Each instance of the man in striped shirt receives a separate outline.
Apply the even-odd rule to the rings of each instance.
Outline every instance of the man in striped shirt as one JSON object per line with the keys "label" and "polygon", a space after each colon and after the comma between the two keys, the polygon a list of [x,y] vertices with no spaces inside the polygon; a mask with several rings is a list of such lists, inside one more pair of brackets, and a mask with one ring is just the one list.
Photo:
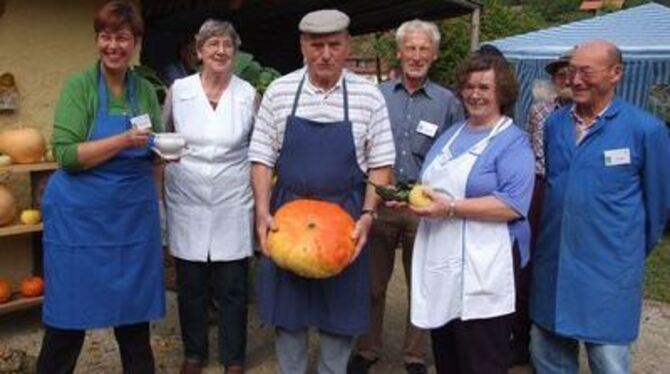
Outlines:
{"label": "man in striped shirt", "polygon": [[[354,337],[368,331],[370,282],[368,253],[364,248],[378,202],[374,189],[365,183],[366,178],[378,184],[389,185],[395,150],[384,98],[374,85],[343,68],[350,50],[351,38],[347,31],[349,18],[337,10],[322,10],[307,14],[300,22],[300,44],[306,66],[273,82],[264,95],[256,120],[250,146],[249,157],[252,163],[252,182],[255,198],[257,231],[264,255],[261,259],[258,272],[259,312],[262,322],[276,327],[276,348],[279,371],[283,373],[305,373],[307,369],[307,328],[316,327],[320,335],[319,372],[344,373]],[[348,268],[338,275],[324,280],[307,279],[276,267],[268,257],[266,241],[268,231],[276,228],[271,215],[286,202],[301,198],[309,198],[330,201],[338,204],[357,221],[351,237],[356,241],[355,256]],[[274,170],[278,175],[277,184],[271,192],[271,181]]]}

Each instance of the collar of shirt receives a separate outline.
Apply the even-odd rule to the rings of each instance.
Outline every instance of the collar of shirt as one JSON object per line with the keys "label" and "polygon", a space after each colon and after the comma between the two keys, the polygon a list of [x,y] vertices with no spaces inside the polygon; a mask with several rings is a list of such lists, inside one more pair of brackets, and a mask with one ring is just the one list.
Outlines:
{"label": "collar of shirt", "polygon": [[323,96],[321,97],[326,98],[341,88],[343,79],[346,73],[345,69],[341,72],[340,76],[334,86],[326,90],[322,88],[316,86],[310,81],[308,73],[307,68],[305,68],[305,78],[306,76],[304,87],[310,94]]}
{"label": "collar of shirt", "polygon": [[594,119],[590,123],[586,123],[582,117],[576,112],[576,106],[573,102],[570,112],[576,126],[577,126],[583,129],[588,129],[592,127],[605,113],[609,109],[612,104],[612,101],[604,107],[602,111],[597,114]]}
{"label": "collar of shirt", "polygon": [[[414,93],[423,93],[427,97],[431,99],[436,96],[435,88],[433,83],[430,79],[426,78],[419,89]],[[406,88],[401,78],[396,78],[393,82],[393,87],[395,91],[399,89],[403,89],[407,93],[409,94],[409,92]]]}

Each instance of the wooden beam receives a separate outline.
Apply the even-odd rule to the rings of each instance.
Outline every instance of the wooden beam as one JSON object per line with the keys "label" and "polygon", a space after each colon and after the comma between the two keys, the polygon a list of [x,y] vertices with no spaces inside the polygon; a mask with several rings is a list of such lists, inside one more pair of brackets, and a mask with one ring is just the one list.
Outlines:
{"label": "wooden beam", "polygon": [[474,9],[471,15],[471,24],[470,47],[470,51],[474,51],[478,48],[479,44],[480,34],[480,14],[481,14],[479,6],[478,8]]}

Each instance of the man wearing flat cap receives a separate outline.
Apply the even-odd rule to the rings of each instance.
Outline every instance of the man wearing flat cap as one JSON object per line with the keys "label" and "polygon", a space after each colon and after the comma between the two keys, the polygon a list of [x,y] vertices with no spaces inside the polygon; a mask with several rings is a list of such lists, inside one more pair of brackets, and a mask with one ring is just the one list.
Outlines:
{"label": "man wearing flat cap", "polygon": [[[377,184],[389,184],[396,153],[384,98],[372,83],[344,69],[345,62],[350,50],[349,17],[338,10],[319,10],[305,15],[299,24],[301,50],[306,66],[273,82],[265,93],[257,117],[251,141],[249,155],[252,165],[252,182],[256,204],[256,227],[263,252],[258,271],[259,311],[262,322],[276,327],[276,349],[280,373],[307,373],[307,332],[310,327],[318,329],[320,346],[318,373],[344,373],[355,336],[367,331],[369,323],[369,260],[365,245],[378,201],[373,189],[365,184],[366,178]],[[356,241],[355,256],[350,265],[338,275],[322,280],[308,279],[276,267],[267,256],[267,233],[276,228],[272,216],[284,203],[301,198],[319,199],[337,203],[357,221],[351,237]],[[275,187],[271,190],[272,171],[277,171],[278,178]]]}
{"label": "man wearing flat cap", "polygon": [[[545,184],[544,127],[546,119],[556,110],[565,105],[571,104],[572,94],[568,77],[569,64],[572,50],[570,50],[545,66],[545,71],[551,76],[551,81],[543,86],[537,85],[533,89],[534,102],[529,111],[527,126],[535,158],[535,182],[529,215],[529,221],[531,228],[531,253],[533,252],[539,232],[539,228]],[[531,322],[529,316],[529,303],[530,281],[532,270],[532,262],[520,270],[519,279],[516,285],[517,304],[511,344],[512,356],[512,365],[526,365],[530,359],[529,347]]]}

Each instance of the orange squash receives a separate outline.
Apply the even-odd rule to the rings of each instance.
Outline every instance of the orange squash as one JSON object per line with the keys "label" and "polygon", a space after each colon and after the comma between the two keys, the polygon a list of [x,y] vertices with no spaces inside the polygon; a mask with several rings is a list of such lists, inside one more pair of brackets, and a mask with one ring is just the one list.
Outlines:
{"label": "orange squash", "polygon": [[301,199],[284,204],[273,216],[278,230],[270,232],[268,239],[268,249],[270,256],[277,266],[286,269],[306,278],[327,278],[338,274],[349,264],[354,253],[355,243],[351,236],[355,224],[353,218],[339,206],[328,202],[306,199]]}
{"label": "orange squash", "polygon": [[0,134],[0,152],[4,153],[10,156],[14,163],[22,164],[31,163],[36,163],[41,161],[44,155],[46,148],[46,142],[42,134],[38,129],[30,127],[21,127],[4,130]]}
{"label": "orange squash", "polygon": [[11,288],[9,282],[3,279],[0,279],[0,305],[9,301],[11,297]]}
{"label": "orange squash", "polygon": [[32,277],[24,278],[21,283],[20,291],[22,296],[27,297],[34,297],[41,296],[44,292],[44,284],[43,279],[37,276]]}
{"label": "orange squash", "polygon": [[17,211],[17,204],[16,199],[10,190],[4,185],[0,185],[0,227],[11,223],[14,221]]}

